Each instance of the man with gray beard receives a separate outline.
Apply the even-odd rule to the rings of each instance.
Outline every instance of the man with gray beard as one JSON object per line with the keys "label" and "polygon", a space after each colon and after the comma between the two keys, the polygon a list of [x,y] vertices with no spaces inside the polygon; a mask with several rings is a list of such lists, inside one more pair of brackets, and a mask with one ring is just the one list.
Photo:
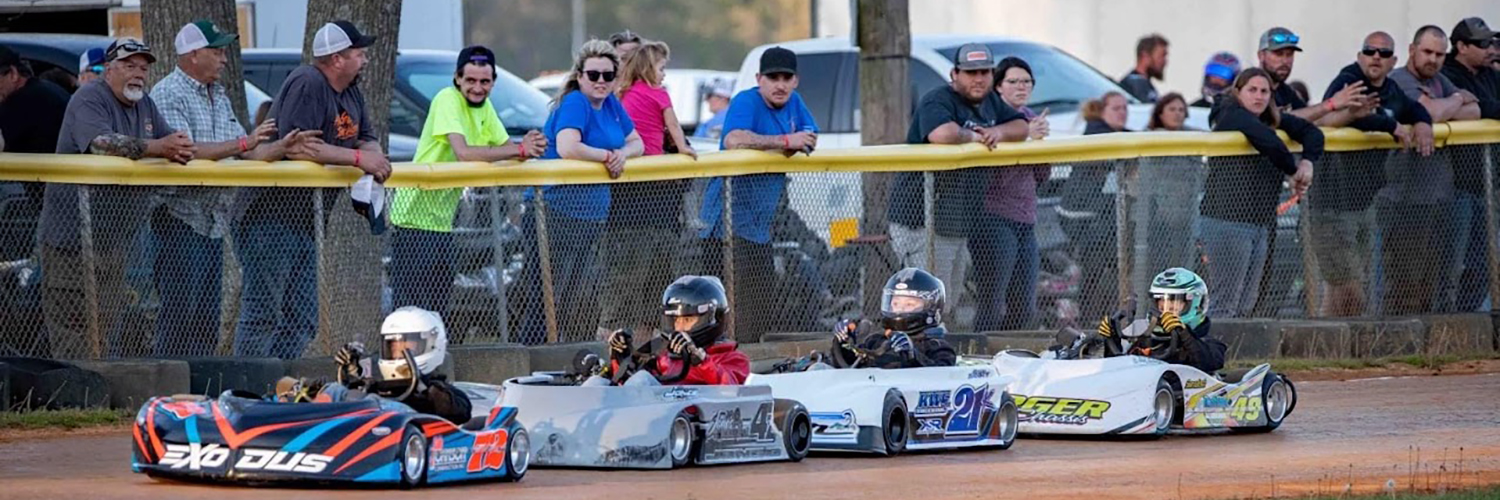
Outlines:
{"label": "man with gray beard", "polygon": [[[77,185],[54,183],[47,185],[38,229],[43,271],[43,307],[53,358],[95,358],[107,355],[141,355],[119,349],[144,344],[137,339],[109,339],[109,352],[104,342],[118,327],[129,292],[123,279],[127,259],[134,247],[135,236],[144,223],[152,188],[97,184],[81,190]],[[150,97],[146,95],[146,73],[156,59],[148,46],[134,38],[121,38],[106,48],[104,77],[81,87],[68,103],[55,152],[59,154],[92,154],[139,159],[152,156],[183,164],[193,159],[196,147],[187,134],[173,131]]]}

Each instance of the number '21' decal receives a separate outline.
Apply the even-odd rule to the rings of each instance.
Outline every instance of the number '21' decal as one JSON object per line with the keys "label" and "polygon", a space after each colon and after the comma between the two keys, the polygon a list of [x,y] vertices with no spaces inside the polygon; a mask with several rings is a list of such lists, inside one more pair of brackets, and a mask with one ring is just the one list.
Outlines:
{"label": "number '21' decal", "polygon": [[948,420],[946,431],[947,436],[977,434],[985,402],[989,396],[989,389],[987,385],[976,388],[966,385],[955,390],[953,400],[953,409]]}

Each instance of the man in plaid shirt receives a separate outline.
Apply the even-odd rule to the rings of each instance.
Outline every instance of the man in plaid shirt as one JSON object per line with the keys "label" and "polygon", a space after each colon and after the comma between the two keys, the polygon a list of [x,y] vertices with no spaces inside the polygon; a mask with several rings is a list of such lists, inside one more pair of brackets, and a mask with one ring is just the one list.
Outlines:
{"label": "man in plaid shirt", "polygon": [[[162,305],[152,346],[152,357],[210,356],[218,342],[223,240],[229,229],[229,209],[236,191],[232,188],[178,186],[165,188],[161,193],[162,204],[153,211],[151,224],[158,248],[152,272]],[[274,119],[261,123],[248,135],[236,117],[220,76],[227,63],[226,48],[237,41],[237,35],[222,33],[211,21],[201,20],[183,26],[173,41],[178,55],[177,67],[152,88],[153,98],[171,128],[187,133],[196,145],[196,159],[215,160],[230,158],[265,161],[281,160],[289,150],[302,147],[306,141],[318,141],[319,131],[296,132],[278,141]]]}

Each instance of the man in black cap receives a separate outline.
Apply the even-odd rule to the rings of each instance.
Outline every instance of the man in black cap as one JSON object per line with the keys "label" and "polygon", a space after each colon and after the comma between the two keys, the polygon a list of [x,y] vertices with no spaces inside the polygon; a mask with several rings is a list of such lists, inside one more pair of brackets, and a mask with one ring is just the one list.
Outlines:
{"label": "man in black cap", "polygon": [[[726,183],[725,178],[711,178],[705,192],[699,218],[708,226],[699,234],[705,245],[705,274],[722,275],[722,240],[727,235],[723,217],[725,184],[731,190],[734,280],[731,284],[741,312],[736,315],[735,338],[743,342],[756,342],[767,329],[769,320],[776,314],[769,306],[775,293],[773,259],[770,239],[771,225],[786,185],[785,173],[768,173],[738,176]],[[720,149],[749,149],[776,153],[789,157],[799,152],[810,154],[817,146],[818,125],[796,91],[798,60],[796,54],[782,47],[771,47],[761,55],[756,87],[742,91],[732,99],[724,123]]]}
{"label": "man in black cap", "polygon": [[1272,76],[1273,97],[1278,108],[1321,126],[1340,127],[1373,112],[1371,99],[1365,96],[1363,83],[1356,83],[1339,90],[1319,105],[1309,105],[1287,82],[1293,67],[1296,53],[1302,51],[1298,44],[1301,38],[1286,28],[1275,27],[1262,34],[1259,41],[1258,57],[1260,66]]}
{"label": "man in black cap", "polygon": [[[987,172],[981,169],[965,169],[934,173],[935,240],[929,246],[925,232],[923,173],[905,172],[898,175],[890,196],[890,215],[892,243],[903,266],[925,269],[956,290],[963,290],[966,274],[964,252],[970,253],[976,265],[988,265],[982,260],[998,258],[993,249],[974,246],[987,238],[970,239],[981,212]],[[921,98],[910,125],[907,140],[911,144],[956,144],[979,143],[992,150],[999,142],[1023,142],[1029,133],[1028,122],[1022,114],[1005,103],[994,89],[996,62],[988,45],[973,43],[961,46],[955,54],[950,85],[933,89]],[[955,294],[948,302],[950,308],[961,299]]]}
{"label": "man in black cap", "polygon": [[68,91],[51,82],[35,78],[29,63],[23,61],[18,53],[8,47],[0,46],[0,129],[3,133],[6,152],[44,153],[54,152],[69,97]]}
{"label": "man in black cap", "polygon": [[1478,100],[1482,119],[1500,119],[1500,76],[1489,66],[1489,50],[1493,44],[1500,43],[1496,38],[1497,33],[1491,30],[1481,18],[1471,17],[1459,22],[1449,34],[1453,47],[1444,64],[1442,73],[1450,79],[1455,86],[1473,94]]}

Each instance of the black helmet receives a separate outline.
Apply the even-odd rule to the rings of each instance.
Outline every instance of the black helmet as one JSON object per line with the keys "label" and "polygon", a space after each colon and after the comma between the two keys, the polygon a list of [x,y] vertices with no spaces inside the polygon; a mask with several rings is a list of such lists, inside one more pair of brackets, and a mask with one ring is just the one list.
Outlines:
{"label": "black helmet", "polygon": [[941,324],[941,313],[945,299],[945,287],[941,280],[927,272],[916,268],[905,268],[895,273],[887,282],[884,288],[881,302],[882,326],[887,329],[912,334]]}
{"label": "black helmet", "polygon": [[691,336],[698,347],[703,348],[712,344],[720,338],[724,331],[725,316],[729,311],[729,305],[725,289],[718,277],[687,275],[679,278],[667,287],[662,297],[663,315],[669,318],[684,316],[699,316],[697,322],[686,332]]}

